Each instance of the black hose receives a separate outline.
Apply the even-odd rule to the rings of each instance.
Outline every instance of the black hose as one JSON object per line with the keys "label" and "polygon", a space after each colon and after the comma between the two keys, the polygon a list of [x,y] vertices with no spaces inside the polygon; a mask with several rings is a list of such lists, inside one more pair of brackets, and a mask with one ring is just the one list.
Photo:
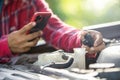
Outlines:
{"label": "black hose", "polygon": [[68,60],[65,62],[61,62],[55,63],[53,62],[50,64],[43,67],[50,67],[54,68],[61,69],[67,68],[71,66],[74,60],[74,58],[72,57],[68,57]]}

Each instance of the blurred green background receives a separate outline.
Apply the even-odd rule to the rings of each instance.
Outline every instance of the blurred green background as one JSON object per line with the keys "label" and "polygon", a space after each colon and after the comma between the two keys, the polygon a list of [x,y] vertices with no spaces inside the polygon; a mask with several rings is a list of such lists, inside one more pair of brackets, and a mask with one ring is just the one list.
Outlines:
{"label": "blurred green background", "polygon": [[85,26],[95,25],[98,24],[105,23],[109,22],[118,21],[120,20],[120,0],[46,0],[49,4],[50,7],[56,15],[60,17],[62,20],[68,24],[69,24],[77,28],[81,28]]}

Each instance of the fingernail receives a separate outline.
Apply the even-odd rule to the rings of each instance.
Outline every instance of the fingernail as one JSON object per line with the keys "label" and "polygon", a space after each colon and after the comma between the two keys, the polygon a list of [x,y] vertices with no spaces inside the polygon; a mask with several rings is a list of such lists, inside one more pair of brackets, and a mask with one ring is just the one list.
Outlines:
{"label": "fingernail", "polygon": [[95,51],[95,50],[92,46],[90,49],[91,51]]}
{"label": "fingernail", "polygon": [[36,24],[36,22],[32,22],[32,25],[35,26]]}

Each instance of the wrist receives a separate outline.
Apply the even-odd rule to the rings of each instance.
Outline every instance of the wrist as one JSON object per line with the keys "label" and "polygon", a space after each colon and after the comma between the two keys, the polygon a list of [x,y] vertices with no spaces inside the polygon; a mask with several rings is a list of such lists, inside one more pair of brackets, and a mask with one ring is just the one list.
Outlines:
{"label": "wrist", "polygon": [[12,53],[9,47],[8,42],[8,38],[7,37],[5,38],[0,40],[0,45],[1,43],[0,49],[1,47],[1,53],[3,53],[2,56],[8,56],[8,57],[12,56]]}

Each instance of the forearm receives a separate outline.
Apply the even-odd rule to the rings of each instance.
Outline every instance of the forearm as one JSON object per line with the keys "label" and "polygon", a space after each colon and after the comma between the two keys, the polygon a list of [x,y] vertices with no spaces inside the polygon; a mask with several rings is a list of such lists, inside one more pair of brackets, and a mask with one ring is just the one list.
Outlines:
{"label": "forearm", "polygon": [[52,14],[52,15],[48,22],[47,26],[44,28],[43,33],[43,37],[46,41],[47,43],[58,49],[62,49],[66,51],[70,52],[74,49],[73,48],[77,47],[81,47],[81,31],[79,30],[77,30],[71,26],[66,24],[55,15],[49,7],[47,3],[43,0],[41,0],[39,3],[39,0],[37,0],[38,2],[36,3],[40,10],[40,11],[47,12],[45,11],[53,13]]}
{"label": "forearm", "polygon": [[80,31],[73,28],[68,27],[66,26],[67,27],[62,27],[58,29],[55,30],[55,28],[51,29],[49,29],[53,26],[47,26],[44,30],[45,32],[43,36],[44,38],[47,42],[49,44],[53,46],[58,49],[62,49],[68,52],[72,52],[73,48],[80,47],[81,47],[81,32]]}

